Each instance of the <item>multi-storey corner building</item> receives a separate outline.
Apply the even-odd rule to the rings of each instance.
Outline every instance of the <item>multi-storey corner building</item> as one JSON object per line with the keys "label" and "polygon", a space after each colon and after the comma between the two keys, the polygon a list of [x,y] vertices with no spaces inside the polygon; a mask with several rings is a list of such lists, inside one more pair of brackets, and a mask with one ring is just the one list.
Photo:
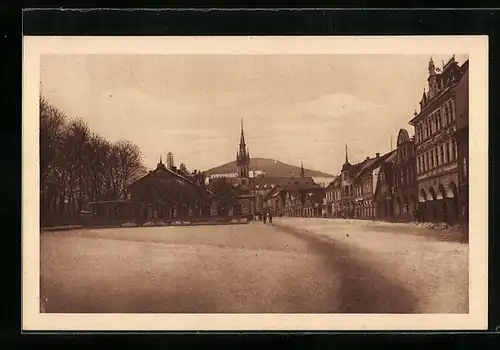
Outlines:
{"label": "multi-storey corner building", "polygon": [[456,86],[463,76],[467,65],[460,66],[453,56],[441,69],[436,68],[431,58],[428,67],[428,89],[423,93],[420,103],[420,110],[409,123],[415,128],[415,148],[417,178],[418,204],[417,215],[424,221],[444,222],[455,223],[459,218],[458,197],[459,193],[458,186],[458,153],[457,142],[454,136],[457,129],[456,94]]}

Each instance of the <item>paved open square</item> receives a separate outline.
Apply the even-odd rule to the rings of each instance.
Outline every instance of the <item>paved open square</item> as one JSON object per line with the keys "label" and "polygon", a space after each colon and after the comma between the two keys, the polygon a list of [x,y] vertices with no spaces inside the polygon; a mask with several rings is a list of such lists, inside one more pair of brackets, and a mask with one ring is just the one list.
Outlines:
{"label": "paved open square", "polygon": [[117,228],[46,232],[41,233],[41,307],[45,312],[70,313],[290,313],[468,313],[468,245],[457,241],[454,236],[408,224],[391,224],[349,220],[283,218],[266,225],[260,222],[239,225]]}

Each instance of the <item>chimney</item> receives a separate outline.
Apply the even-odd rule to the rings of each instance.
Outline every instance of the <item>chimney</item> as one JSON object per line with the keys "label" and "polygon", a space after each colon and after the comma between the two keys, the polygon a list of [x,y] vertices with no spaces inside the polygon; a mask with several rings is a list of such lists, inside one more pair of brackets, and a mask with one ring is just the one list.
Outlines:
{"label": "chimney", "polygon": [[369,156],[367,156],[366,159],[367,161],[369,158]]}
{"label": "chimney", "polygon": [[380,153],[377,152],[376,155],[377,159],[380,155]]}

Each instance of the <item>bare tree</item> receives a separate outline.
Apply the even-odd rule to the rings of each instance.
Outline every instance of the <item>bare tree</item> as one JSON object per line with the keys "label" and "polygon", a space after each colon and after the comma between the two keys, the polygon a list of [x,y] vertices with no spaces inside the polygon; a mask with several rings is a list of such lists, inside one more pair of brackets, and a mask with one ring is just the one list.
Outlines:
{"label": "bare tree", "polygon": [[61,223],[68,223],[77,220],[85,202],[106,199],[114,200],[124,197],[127,186],[145,173],[139,147],[127,141],[119,141],[113,144],[99,135],[92,133],[86,122],[78,118],[70,120],[63,112],[52,106],[41,96],[40,101],[40,188],[41,214],[42,224],[50,223],[49,217]]}
{"label": "bare tree", "polygon": [[129,185],[145,174],[146,170],[143,164],[141,151],[137,145],[131,143],[130,141],[120,140],[114,146],[114,151],[116,154],[116,161],[117,169],[116,173],[117,185],[117,192],[118,196],[123,197],[126,195],[126,190]]}

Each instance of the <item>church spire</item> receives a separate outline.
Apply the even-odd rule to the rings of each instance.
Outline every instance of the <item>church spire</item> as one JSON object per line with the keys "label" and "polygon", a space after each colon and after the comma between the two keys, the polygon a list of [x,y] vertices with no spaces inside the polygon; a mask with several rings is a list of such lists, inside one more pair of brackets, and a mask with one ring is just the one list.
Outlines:
{"label": "church spire", "polygon": [[348,159],[347,145],[347,143],[345,146],[345,161],[346,165],[348,162],[349,164]]}
{"label": "church spire", "polygon": [[240,149],[246,150],[245,149],[246,147],[244,135],[243,123],[243,119],[241,119],[241,128],[240,145]]}
{"label": "church spire", "polygon": [[241,133],[240,140],[239,149],[236,156],[236,161],[237,171],[240,177],[245,178],[249,177],[249,164],[250,166],[249,150],[246,146],[244,135],[243,123],[243,119],[241,119]]}
{"label": "church spire", "polygon": [[301,177],[305,177],[305,173],[303,165],[303,162],[301,162]]}

